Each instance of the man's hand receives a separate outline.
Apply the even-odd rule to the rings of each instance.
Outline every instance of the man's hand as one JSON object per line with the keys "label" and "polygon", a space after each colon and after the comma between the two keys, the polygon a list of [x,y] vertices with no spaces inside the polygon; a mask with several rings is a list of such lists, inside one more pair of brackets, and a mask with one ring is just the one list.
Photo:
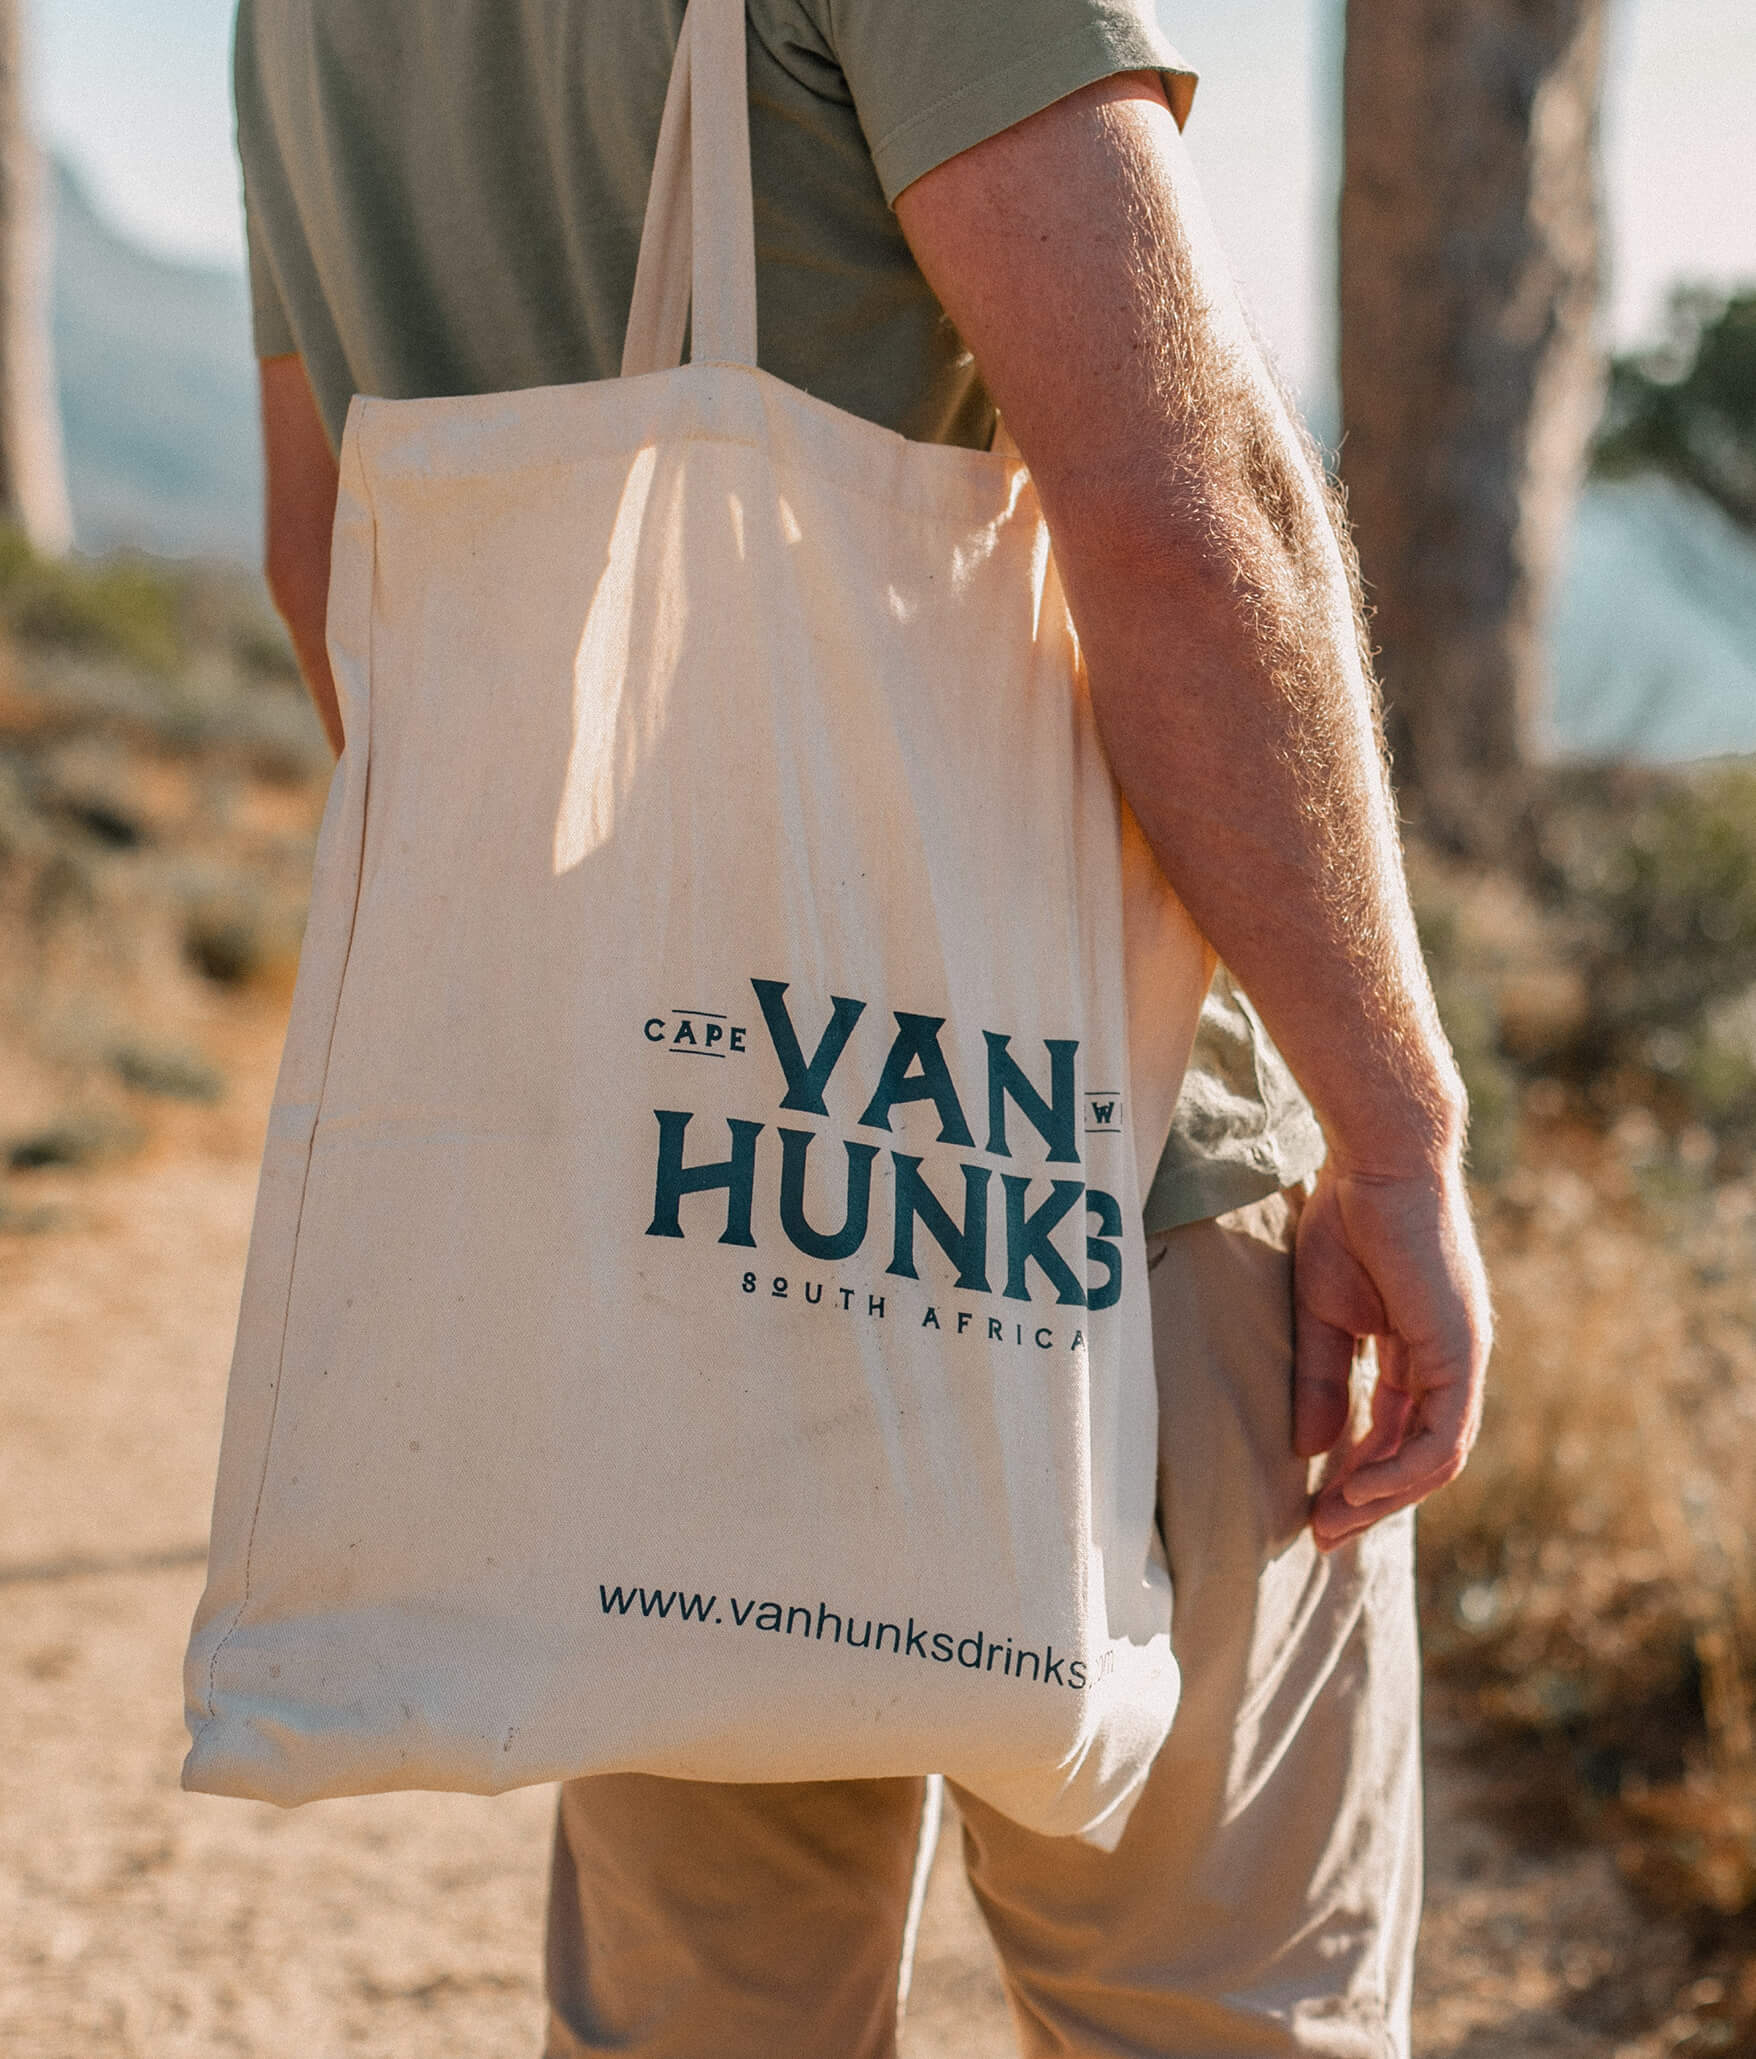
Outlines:
{"label": "man's hand", "polygon": [[[1443,1169],[1384,1175],[1326,1165],[1300,1219],[1295,1250],[1294,1446],[1301,1456],[1335,1453],[1311,1512],[1315,1541],[1327,1551],[1451,1480],[1464,1465],[1478,1431],[1492,1324],[1487,1289],[1460,1171],[1454,1161]],[[1350,1384],[1358,1343],[1375,1339],[1378,1373],[1367,1427],[1355,1429]]]}

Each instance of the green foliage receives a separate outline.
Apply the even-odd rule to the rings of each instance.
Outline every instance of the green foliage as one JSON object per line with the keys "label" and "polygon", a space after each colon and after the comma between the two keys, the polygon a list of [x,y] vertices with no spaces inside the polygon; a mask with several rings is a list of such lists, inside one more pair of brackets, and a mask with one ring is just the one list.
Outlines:
{"label": "green foliage", "polygon": [[297,686],[299,672],[288,640],[253,579],[221,568],[176,564],[127,553],[101,559],[39,557],[18,530],[0,529],[0,624],[21,643],[38,651],[111,659],[164,685],[179,678],[198,655],[222,658],[240,685]]}
{"label": "green foliage", "polygon": [[1472,949],[1457,910],[1440,894],[1430,891],[1417,895],[1416,916],[1437,1004],[1461,1074],[1470,1106],[1469,1161],[1471,1176],[1479,1182],[1494,1182],[1505,1175],[1517,1154],[1518,1076],[1502,1047],[1494,968]]}
{"label": "green foliage", "polygon": [[1611,1124],[1632,1110],[1645,1110],[1671,1138],[1693,1125],[1711,1134],[1716,1152],[1741,1163],[1756,1157],[1756,767],[1737,764],[1677,773],[1592,768],[1557,774],[1533,804],[1529,862],[1520,874],[1447,865],[1419,855],[1414,874],[1416,909],[1436,996],[1471,1098],[1471,1169],[1478,1182],[1496,1183],[1514,1166],[1528,1096],[1552,1103],[1557,1094],[1594,1124]]}
{"label": "green foliage", "polygon": [[182,947],[184,961],[211,983],[224,987],[241,987],[260,974],[266,957],[262,926],[254,911],[246,907],[203,904],[191,909],[183,924]]}
{"label": "green foliage", "polygon": [[230,636],[233,657],[244,677],[250,682],[300,686],[300,675],[289,637],[280,623],[264,614],[254,614],[232,625]]}
{"label": "green foliage", "polygon": [[1589,990],[1587,1016],[1570,1057],[1573,1073],[1583,1077],[1633,1070],[1665,1083],[1680,1114],[1718,1126],[1747,1124],[1756,1114],[1756,1026],[1750,1003],[1756,991],[1756,770],[1740,765],[1676,777],[1625,775],[1578,788],[1555,805],[1543,830],[1546,899],[1568,929]]}
{"label": "green foliage", "polygon": [[117,659],[160,677],[172,674],[186,655],[177,576],[140,559],[125,556],[98,560],[40,558],[16,531],[0,532],[0,618],[21,641]]}
{"label": "green foliage", "polygon": [[1699,287],[1680,289],[1672,296],[1664,339],[1655,350],[1616,359],[1612,364],[1605,416],[1594,454],[1594,467],[1603,476],[1621,476],[1656,469],[1709,496],[1744,527],[1756,529],[1756,288],[1722,296]]}
{"label": "green foliage", "polygon": [[52,1168],[83,1168],[138,1149],[144,1138],[139,1124],[111,1110],[96,1108],[76,1111],[11,1139],[2,1147],[7,1168],[15,1173]]}
{"label": "green foliage", "polygon": [[129,1042],[118,1046],[110,1054],[111,1067],[123,1084],[143,1094],[199,1103],[213,1103],[223,1097],[224,1077],[200,1055],[180,1048]]}

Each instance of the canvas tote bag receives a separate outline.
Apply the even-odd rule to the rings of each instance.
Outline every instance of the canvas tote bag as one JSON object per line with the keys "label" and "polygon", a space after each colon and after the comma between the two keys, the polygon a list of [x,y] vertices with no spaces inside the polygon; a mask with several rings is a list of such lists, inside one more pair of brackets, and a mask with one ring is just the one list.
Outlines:
{"label": "canvas tote bag", "polygon": [[[759,372],[741,0],[691,0],[671,82],[621,380],[479,397],[352,402],[342,452],[328,635],[346,737],[319,842],[311,914],[266,1151],[224,1427],[207,1584],[187,1657],[188,1787],[279,1802],[406,1787],[486,1791],[618,1768],[731,1781],[946,1772],[1029,1826],[1113,1839],[1174,1712],[1169,1584],[1154,1530],[1156,1408],[1140,1206],[1179,1084],[1211,962],[1124,808],[1098,742],[1067,610],[1028,473],[1008,456],[913,444]],[[692,293],[693,361],[678,366]]]}

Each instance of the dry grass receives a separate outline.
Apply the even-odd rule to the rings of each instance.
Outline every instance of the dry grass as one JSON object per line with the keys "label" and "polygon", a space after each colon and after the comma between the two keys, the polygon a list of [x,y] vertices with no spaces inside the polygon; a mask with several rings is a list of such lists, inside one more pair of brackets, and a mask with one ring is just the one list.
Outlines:
{"label": "dry grass", "polygon": [[1752,1179],[1750,1056],[1739,1042],[1752,991],[1752,882],[1756,880],[1756,786],[1738,769],[1692,779],[1571,779],[1552,798],[1534,878],[1419,875],[1441,988],[1489,1119],[1488,1166],[1477,1188],[1501,1328],[1482,1443],[1466,1475],[1423,1514],[1425,1634],[1439,1692],[1511,1774],[1503,1789],[1505,1814],[1529,1844],[1607,1840],[1628,1882],[1658,1917],[1683,1920],[1693,1945],[1688,1994],[1665,2050],[1756,2054],[1756,1420],[1756,1179]]}

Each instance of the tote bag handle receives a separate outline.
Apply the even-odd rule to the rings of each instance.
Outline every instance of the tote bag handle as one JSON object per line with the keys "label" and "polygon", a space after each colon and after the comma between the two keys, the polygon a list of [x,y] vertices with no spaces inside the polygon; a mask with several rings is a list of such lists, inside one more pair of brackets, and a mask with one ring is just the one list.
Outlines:
{"label": "tote bag handle", "polygon": [[643,227],[621,369],[623,377],[678,368],[692,306],[691,361],[756,365],[756,280],[747,90],[744,0],[688,0],[666,97]]}

